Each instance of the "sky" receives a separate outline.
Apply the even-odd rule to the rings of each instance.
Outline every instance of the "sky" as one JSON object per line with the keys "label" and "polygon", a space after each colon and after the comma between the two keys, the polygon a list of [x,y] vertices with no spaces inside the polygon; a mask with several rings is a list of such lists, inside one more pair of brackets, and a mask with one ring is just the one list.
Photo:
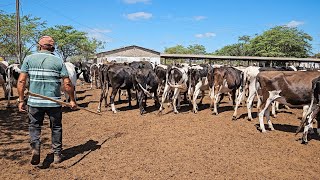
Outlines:
{"label": "sky", "polygon": [[[21,15],[30,15],[38,17],[47,22],[47,26],[50,27],[57,25],[71,25],[78,30],[87,32],[89,36],[105,42],[105,48],[98,51],[105,51],[131,45],[136,45],[162,52],[166,48],[178,45],[182,45],[186,47],[190,45],[199,44],[205,46],[207,52],[210,53],[223,47],[238,42],[238,36],[248,35],[252,37],[265,31],[275,26],[284,25],[291,27],[296,27],[313,37],[313,41],[309,42],[313,45],[313,53],[320,53],[320,0],[314,0],[202,0],[20,0]],[[15,13],[15,0],[0,0],[0,9],[7,13]]]}

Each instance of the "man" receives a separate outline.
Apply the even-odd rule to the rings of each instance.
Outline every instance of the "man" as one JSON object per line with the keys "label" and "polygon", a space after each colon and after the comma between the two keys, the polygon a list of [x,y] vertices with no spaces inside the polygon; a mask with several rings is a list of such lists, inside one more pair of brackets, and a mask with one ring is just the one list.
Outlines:
{"label": "man", "polygon": [[[67,70],[63,62],[63,60],[53,55],[54,49],[54,40],[49,36],[42,36],[38,42],[39,52],[28,56],[24,60],[21,69],[21,73],[19,77],[17,86],[19,97],[19,103],[18,107],[20,112],[27,112],[23,103],[25,87],[27,78],[29,75],[30,83],[29,90],[30,92],[46,96],[55,99],[60,99],[61,97],[60,87],[62,78],[66,92],[69,94],[71,107],[73,109],[77,107],[74,97],[74,89],[69,78]],[[28,108],[29,124],[30,144],[32,148],[32,152],[31,165],[38,165],[40,162],[40,143],[41,127],[46,113],[49,116],[52,135],[52,147],[54,155],[54,163],[59,163],[63,160],[61,155],[62,147],[62,112],[61,105],[55,102],[31,96],[29,96],[27,104]]]}

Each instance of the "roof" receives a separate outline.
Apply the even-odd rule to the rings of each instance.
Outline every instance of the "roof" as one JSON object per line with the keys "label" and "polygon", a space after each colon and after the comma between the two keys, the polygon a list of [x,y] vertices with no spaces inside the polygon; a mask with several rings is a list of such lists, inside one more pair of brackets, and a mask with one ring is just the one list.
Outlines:
{"label": "roof", "polygon": [[205,55],[185,54],[169,54],[161,53],[160,57],[162,58],[181,59],[183,58],[193,60],[200,59],[204,59],[223,60],[246,60],[265,61],[289,61],[308,62],[320,62],[320,59],[314,58],[303,58],[283,57],[265,57],[245,56],[221,56],[209,55]]}
{"label": "roof", "polygon": [[131,49],[140,49],[144,51],[145,51],[159,55],[160,55],[160,52],[150,49],[135,45],[130,45],[132,46],[127,46],[116,49],[111,50],[103,52],[97,53],[97,56],[102,55],[107,55],[112,54],[123,51]]}

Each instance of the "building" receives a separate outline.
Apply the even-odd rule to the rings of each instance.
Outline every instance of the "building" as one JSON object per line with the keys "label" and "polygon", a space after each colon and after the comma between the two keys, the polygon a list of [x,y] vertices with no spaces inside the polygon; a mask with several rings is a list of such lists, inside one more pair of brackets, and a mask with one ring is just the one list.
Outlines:
{"label": "building", "polygon": [[114,61],[120,63],[126,62],[141,61],[148,61],[155,64],[160,64],[160,52],[134,45],[130,46],[128,46],[108,51],[99,53],[95,56],[97,56],[97,63],[101,63]]}

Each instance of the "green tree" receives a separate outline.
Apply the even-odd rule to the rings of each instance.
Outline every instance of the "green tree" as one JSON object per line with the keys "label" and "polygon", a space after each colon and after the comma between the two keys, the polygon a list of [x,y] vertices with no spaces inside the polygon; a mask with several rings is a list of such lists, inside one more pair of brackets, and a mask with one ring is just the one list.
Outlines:
{"label": "green tree", "polygon": [[182,45],[175,45],[177,46],[166,48],[165,48],[164,52],[170,54],[188,54],[188,49],[186,48]]}
{"label": "green tree", "polygon": [[262,34],[257,36],[250,41],[249,49],[253,54],[255,56],[278,57],[308,57],[311,51],[312,47],[309,42],[312,41],[312,37],[306,33],[295,28],[288,27],[284,26],[277,26],[265,32]]}
{"label": "green tree", "polygon": [[238,43],[237,43],[230,45],[225,46],[222,48],[214,52],[213,54],[217,55],[228,56],[249,56],[252,54],[250,48],[249,50],[250,36],[244,35],[245,36],[240,36],[238,39]]}
{"label": "green tree", "polygon": [[189,55],[190,54],[196,54],[201,55],[206,54],[206,48],[202,45],[197,44],[193,45],[190,45],[187,47]]}
{"label": "green tree", "polygon": [[[0,55],[9,56],[13,56],[17,57],[18,55],[16,40],[16,18],[15,14],[7,14],[0,10]],[[32,15],[21,16],[20,19],[21,39],[22,59],[27,55],[31,53],[32,48],[35,46],[38,39],[42,30],[45,26],[46,23],[40,20],[40,18],[31,16]]]}
{"label": "green tree", "polygon": [[65,62],[69,57],[70,57],[78,55],[82,55],[88,59],[91,55],[95,53],[98,48],[102,48],[104,43],[95,39],[90,39],[87,37],[87,33],[79,31],[70,26],[68,26],[58,25],[44,30],[41,35],[47,35],[52,36],[56,43],[56,51],[61,57]]}

